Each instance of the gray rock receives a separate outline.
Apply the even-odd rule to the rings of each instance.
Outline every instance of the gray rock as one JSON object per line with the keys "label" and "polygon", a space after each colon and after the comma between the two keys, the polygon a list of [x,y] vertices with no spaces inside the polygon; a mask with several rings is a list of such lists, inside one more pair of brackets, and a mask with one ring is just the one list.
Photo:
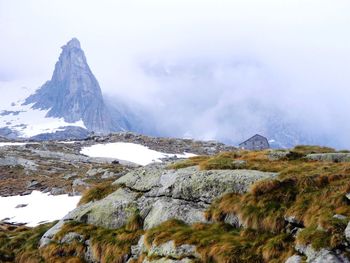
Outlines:
{"label": "gray rock", "polygon": [[345,220],[348,218],[346,216],[338,214],[336,214],[332,217],[340,220]]}
{"label": "gray rock", "polygon": [[268,155],[267,155],[269,160],[274,161],[282,160],[283,159],[287,157],[287,156],[290,152],[291,151],[281,150],[269,150]]}
{"label": "gray rock", "polygon": [[147,166],[136,169],[133,170],[124,176],[115,181],[114,184],[122,184],[128,187],[137,191],[144,192],[150,191],[150,190],[159,185],[159,181],[161,176],[167,172],[164,168],[165,166],[161,164],[153,164]]}
{"label": "gray rock", "polygon": [[21,166],[29,170],[36,171],[37,169],[37,164],[33,161],[17,157],[13,156],[5,156],[4,158],[0,158],[0,166]]}
{"label": "gray rock", "polygon": [[296,216],[286,216],[285,215],[284,220],[287,222],[293,225],[303,227],[303,222],[295,217]]}
{"label": "gray rock", "polygon": [[34,180],[31,181],[27,183],[27,188],[30,188],[40,185],[40,183],[38,181]]}
{"label": "gray rock", "polygon": [[308,154],[306,157],[307,159],[315,161],[320,161],[339,162],[350,162],[350,153],[320,153],[318,154]]}
{"label": "gray rock", "polygon": [[338,255],[331,251],[326,248],[323,248],[317,251],[313,249],[311,245],[303,245],[297,244],[295,247],[296,250],[301,253],[307,257],[307,262],[310,263],[349,263],[350,261],[346,258],[341,255]]}
{"label": "gray rock", "polygon": [[87,177],[95,177],[96,175],[104,173],[107,170],[100,168],[93,168],[89,170],[88,170],[86,174]]}
{"label": "gray rock", "polygon": [[67,180],[71,179],[77,176],[77,173],[72,173],[70,174],[64,175],[63,178]]}
{"label": "gray rock", "polygon": [[[135,169],[123,177],[113,182],[122,186],[118,190],[101,200],[83,205],[78,207],[66,216],[64,220],[72,220],[104,227],[109,228],[118,228],[124,226],[132,215],[137,211],[144,220],[144,229],[148,229],[170,219],[178,219],[190,224],[197,222],[207,222],[203,213],[213,200],[223,194],[228,192],[243,193],[249,190],[250,185],[259,180],[273,177],[277,175],[276,173],[266,173],[258,171],[244,170],[228,170],[198,171],[197,167],[193,167],[177,170],[167,170],[163,164],[155,164],[144,167]],[[233,225],[240,225],[238,219],[232,216],[225,219]]]}
{"label": "gray rock", "polygon": [[14,207],[16,208],[23,208],[29,205],[27,204],[19,204]]}
{"label": "gray rock", "polygon": [[347,241],[350,242],[350,221],[345,229],[344,233]]}
{"label": "gray rock", "polygon": [[89,186],[89,184],[88,184],[80,178],[75,179],[72,183],[73,188],[74,187],[81,186]]}
{"label": "gray rock", "polygon": [[69,214],[62,219],[56,224],[46,232],[45,233],[41,238],[39,242],[40,247],[43,247],[49,244],[57,233],[58,233],[63,226],[66,221],[68,221],[69,215]]}
{"label": "gray rock", "polygon": [[227,224],[229,224],[233,226],[234,227],[238,228],[243,226],[243,224],[242,224],[237,216],[233,214],[227,214],[224,219],[224,222]]}
{"label": "gray rock", "polygon": [[216,198],[228,192],[241,193],[247,192],[250,186],[258,180],[270,178],[277,176],[277,173],[270,173],[252,170],[221,170],[199,171],[197,167],[189,167],[184,169],[174,170],[166,170],[160,169],[155,164],[144,168],[134,170],[115,181],[115,184],[124,184],[128,187],[136,191],[149,192],[144,195],[152,197],[167,196],[176,199],[180,199],[197,202],[200,201],[210,203]]}
{"label": "gray rock", "polygon": [[103,179],[109,179],[114,178],[118,176],[119,175],[112,172],[107,171],[105,172],[104,173],[101,177]]}
{"label": "gray rock", "polygon": [[144,239],[145,237],[146,236],[142,235],[139,240],[137,244],[138,245],[131,246],[131,259],[137,259],[142,253],[146,253],[147,252],[147,248],[144,243]]}
{"label": "gray rock", "polygon": [[66,194],[66,190],[63,188],[59,187],[55,187],[51,189],[51,192],[50,190],[51,195],[61,195]]}
{"label": "gray rock", "polygon": [[350,193],[348,193],[344,196],[349,200],[350,200]]}
{"label": "gray rock", "polygon": [[170,219],[176,219],[181,220],[188,224],[192,224],[196,222],[207,222],[204,216],[204,212],[208,206],[203,203],[194,203],[182,200],[174,199],[164,197],[166,198],[160,198],[155,201],[150,211],[144,220],[144,229],[149,229]]}
{"label": "gray rock", "polygon": [[294,255],[290,257],[284,262],[287,263],[301,263],[302,261],[302,257],[299,255]]}
{"label": "gray rock", "polygon": [[84,239],[85,238],[81,235],[77,233],[73,232],[70,232],[65,235],[64,235],[60,241],[62,243],[68,243],[68,244],[73,242],[74,241],[82,242]]}
{"label": "gray rock", "polygon": [[232,163],[234,168],[237,169],[243,169],[246,165],[246,161],[242,160],[234,160]]}
{"label": "gray rock", "polygon": [[158,245],[152,244],[148,251],[148,257],[160,257],[176,259],[180,259],[184,258],[189,257],[199,258],[200,257],[198,253],[196,251],[196,247],[192,245],[185,244],[178,246],[176,246],[174,241],[168,241],[168,242]]}

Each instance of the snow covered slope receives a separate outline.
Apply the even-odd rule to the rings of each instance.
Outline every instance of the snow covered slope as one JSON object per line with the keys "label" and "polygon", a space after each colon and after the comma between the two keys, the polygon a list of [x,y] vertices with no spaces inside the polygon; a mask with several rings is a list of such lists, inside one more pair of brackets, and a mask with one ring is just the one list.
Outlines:
{"label": "snow covered slope", "polygon": [[14,223],[25,223],[29,226],[35,226],[41,223],[48,222],[60,219],[70,211],[75,208],[80,199],[80,196],[76,196],[60,195],[54,196],[37,191],[33,191],[30,195],[20,196],[0,197],[0,220],[5,219],[9,222]]}
{"label": "snow covered slope", "polygon": [[42,110],[32,109],[30,105],[26,105],[22,106],[13,106],[12,111],[4,111],[0,112],[1,117],[0,120],[0,127],[6,127],[12,130],[17,132],[20,137],[31,137],[39,134],[46,133],[52,133],[58,131],[63,130],[65,126],[77,126],[82,128],[86,128],[82,120],[73,123],[69,123],[65,122],[63,118],[46,117],[48,110]]}
{"label": "snow covered slope", "polygon": [[[164,153],[152,150],[147,147],[132,143],[128,143],[118,142],[116,143],[98,144],[87,147],[84,147],[81,151],[82,154],[92,157],[99,157],[114,158],[131,162],[142,165],[146,165],[155,162],[161,162],[160,158],[174,157],[175,154],[172,154]],[[188,158],[196,155],[195,154],[187,153],[182,154],[176,154],[178,158]]]}

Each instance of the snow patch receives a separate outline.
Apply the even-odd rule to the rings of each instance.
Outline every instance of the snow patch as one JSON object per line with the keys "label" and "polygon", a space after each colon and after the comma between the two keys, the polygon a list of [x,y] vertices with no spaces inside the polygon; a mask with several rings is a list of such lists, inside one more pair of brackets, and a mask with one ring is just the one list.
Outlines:
{"label": "snow patch", "polygon": [[[37,191],[33,191],[30,195],[19,196],[0,197],[0,220],[5,219],[6,222],[19,223],[26,223],[27,226],[33,227],[45,222],[49,222],[60,219],[76,207],[80,199],[80,196],[57,195],[55,196]],[[26,205],[22,207],[21,205]]]}
{"label": "snow patch", "polygon": [[9,146],[22,146],[28,144],[26,143],[12,142],[0,142],[0,147]]}
{"label": "snow patch", "polygon": [[179,158],[187,158],[192,157],[197,155],[191,153],[177,154],[172,154],[164,153],[152,150],[142,145],[131,143],[118,142],[116,143],[98,144],[87,147],[82,147],[81,153],[90,157],[97,157],[114,158],[131,162],[141,165],[146,165],[155,162],[161,162],[161,158],[173,157],[176,156]]}
{"label": "snow patch", "polygon": [[[76,126],[86,128],[82,120],[73,123],[69,123],[65,122],[63,118],[55,118],[46,116],[50,109],[46,110],[32,109],[33,104],[26,105],[22,105],[21,102],[17,102],[7,109],[11,112],[15,112],[17,114],[11,113],[7,114],[0,117],[0,127],[7,127],[18,132],[21,137],[31,137],[39,134],[46,133],[53,133],[57,131],[63,130],[64,127],[69,126]],[[2,113],[6,113],[4,110]]]}

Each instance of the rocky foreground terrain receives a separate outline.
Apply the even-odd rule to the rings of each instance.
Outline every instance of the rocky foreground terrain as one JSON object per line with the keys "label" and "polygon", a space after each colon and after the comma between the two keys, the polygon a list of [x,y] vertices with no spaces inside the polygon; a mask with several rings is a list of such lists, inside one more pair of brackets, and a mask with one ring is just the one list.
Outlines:
{"label": "rocky foreground terrain", "polygon": [[[59,221],[31,228],[21,225],[2,224],[0,235],[0,262],[197,262],[349,262],[350,242],[350,152],[338,152],[330,148],[311,146],[300,146],[290,150],[271,150],[255,152],[243,151],[214,142],[196,142],[189,140],[152,138],[128,133],[122,133],[104,137],[94,136],[84,141],[69,143],[47,142],[2,148],[1,159],[4,179],[13,181],[1,186],[2,194],[23,193],[34,188],[55,193],[57,189],[70,194],[84,193],[78,206]],[[166,159],[162,162],[141,166],[116,160],[83,156],[79,152],[83,146],[118,141],[140,143],[156,150],[170,153],[193,152],[199,155],[185,160]]]}
{"label": "rocky foreground terrain", "polygon": [[185,152],[190,152],[201,155],[204,154],[213,154],[223,151],[233,150],[234,148],[214,141],[208,142],[179,139],[162,138],[150,137],[127,132],[122,132],[105,136],[92,136],[84,140],[78,141],[37,141],[33,140],[29,142],[21,141],[19,145],[11,145],[0,147],[0,196],[5,196],[21,194],[22,195],[28,194],[34,190],[38,190],[56,195],[66,193],[73,195],[81,194],[87,188],[98,183],[114,180],[130,171],[130,169],[139,166],[134,164],[112,158],[93,158],[80,154],[82,148],[96,144],[116,142],[126,142],[135,143],[146,146],[153,150],[169,153],[177,154]]}

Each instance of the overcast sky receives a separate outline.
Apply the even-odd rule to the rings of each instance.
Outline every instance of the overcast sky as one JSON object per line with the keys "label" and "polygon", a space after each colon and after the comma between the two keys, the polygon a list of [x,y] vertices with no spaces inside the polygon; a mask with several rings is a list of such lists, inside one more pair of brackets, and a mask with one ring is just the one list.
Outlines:
{"label": "overcast sky", "polygon": [[[319,133],[321,128],[328,135],[339,138],[339,145],[350,147],[349,131],[350,75],[350,0],[277,0],[273,1],[247,0],[210,1],[200,0],[138,0],[113,1],[65,0],[0,0],[0,82],[3,89],[7,83],[18,82],[31,88],[36,88],[50,78],[61,47],[74,36],[79,39],[91,68],[97,78],[104,93],[146,105],[156,117],[162,120],[158,125],[161,129],[168,130],[177,129],[179,135],[185,134],[202,138],[221,138],[236,136],[242,138],[247,135],[237,132],[246,129],[246,133],[262,131],[266,128],[258,113],[256,118],[252,109],[241,105],[254,103],[281,110],[293,120],[297,119],[307,130]],[[243,118],[251,120],[246,122],[239,118]]]}

